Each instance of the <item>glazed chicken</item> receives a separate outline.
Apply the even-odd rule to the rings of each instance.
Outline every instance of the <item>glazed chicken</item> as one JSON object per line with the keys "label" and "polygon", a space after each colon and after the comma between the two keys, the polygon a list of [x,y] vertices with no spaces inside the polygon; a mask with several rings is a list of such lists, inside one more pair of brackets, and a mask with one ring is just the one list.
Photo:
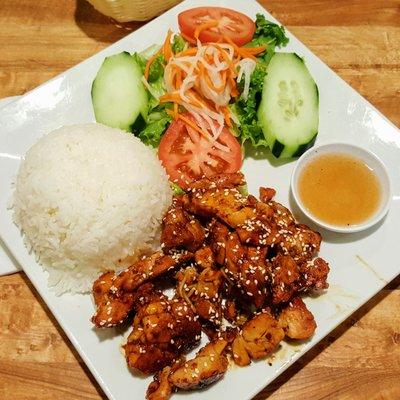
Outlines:
{"label": "glazed chicken", "polygon": [[216,218],[236,230],[242,243],[255,245],[255,246],[271,244],[277,233],[275,226],[271,224],[271,218],[273,211],[269,206],[256,200],[253,196],[243,196],[238,188],[220,189],[216,187],[212,187],[208,189],[197,190],[183,196],[183,206],[190,212],[204,218]]}
{"label": "glazed chicken", "polygon": [[262,203],[267,203],[271,201],[273,199],[276,194],[276,190],[271,188],[260,187],[259,191],[259,195],[260,201],[264,202]]}
{"label": "glazed chicken", "polygon": [[94,298],[97,309],[92,321],[96,327],[111,327],[123,323],[129,315],[133,304],[134,298],[133,293],[139,286],[148,281],[156,278],[172,270],[181,264],[191,259],[194,256],[189,252],[171,255],[165,255],[161,252],[157,252],[152,255],[142,259],[120,273],[107,272],[100,276],[93,284],[93,290]]}
{"label": "glazed chicken", "polygon": [[172,367],[165,367],[160,373],[156,374],[153,381],[149,386],[146,397],[149,400],[168,400],[170,397],[174,388],[182,390],[188,390],[205,387],[213,383],[222,378],[228,368],[228,360],[225,352],[228,342],[223,339],[217,339],[202,347],[193,359],[180,363]]}
{"label": "glazed chicken", "polygon": [[330,269],[327,262],[321,258],[316,258],[315,260],[304,263],[300,265],[301,278],[298,284],[300,290],[314,290],[312,289],[320,290],[328,288],[327,277]]}
{"label": "glazed chicken", "polygon": [[204,177],[193,182],[188,185],[186,191],[189,192],[196,193],[197,191],[201,191],[211,189],[223,189],[238,188],[243,187],[246,183],[244,176],[240,171],[236,173],[223,173],[219,174],[209,177]]}
{"label": "glazed chicken", "polygon": [[170,208],[163,219],[161,240],[163,249],[168,252],[172,249],[184,249],[193,252],[202,246],[205,238],[204,229],[198,220],[183,210],[181,202],[179,198],[174,198],[174,199]]}
{"label": "glazed chicken", "polygon": [[267,288],[266,284],[267,280],[266,259],[267,248],[258,248],[250,246],[244,246],[239,239],[238,234],[234,232],[230,232],[228,228],[222,223],[215,221],[210,230],[211,247],[213,251],[217,263],[222,266],[222,270],[227,278],[233,285],[239,289],[243,297],[257,308],[262,306],[267,296]]}
{"label": "glazed chicken", "polygon": [[237,298],[241,296],[240,294],[236,294],[235,288],[233,286],[227,287],[226,294],[227,298],[223,305],[223,313],[224,317],[228,322],[234,326],[241,327],[248,320],[251,313],[247,305],[240,302]]}
{"label": "glazed chicken", "polygon": [[146,394],[146,400],[168,400],[171,396],[174,389],[172,385],[169,381],[170,374],[173,367],[169,366],[166,366],[154,376],[153,380],[148,387]]}
{"label": "glazed chicken", "polygon": [[137,309],[133,324],[133,330],[129,336],[124,347],[126,359],[129,366],[145,374],[155,373],[176,360],[183,354],[191,349],[199,342],[201,333],[201,327],[195,315],[185,302],[180,299],[174,299],[170,300],[160,292],[156,293],[157,298],[153,295],[149,302],[144,301]]}
{"label": "glazed chicken", "polygon": [[250,364],[251,360],[263,358],[272,353],[283,339],[285,335],[283,328],[279,324],[277,320],[267,311],[255,315],[252,319],[245,323],[242,329],[233,342],[232,345],[233,360],[237,365],[244,366]]}
{"label": "glazed chicken", "polygon": [[221,324],[222,312],[220,292],[223,281],[223,277],[222,272],[214,267],[212,253],[209,247],[198,250],[195,255],[196,265],[190,266],[177,272],[176,277],[178,282],[177,285],[176,293],[187,302],[195,313],[200,317],[201,321],[206,322],[218,326]]}
{"label": "glazed chicken", "polygon": [[283,302],[287,302],[295,293],[297,289],[297,285],[296,285],[300,278],[299,267],[291,256],[287,255],[279,254],[268,263],[268,270],[270,275],[271,289],[271,299],[273,304],[277,304]]}
{"label": "glazed chicken", "polygon": [[304,340],[309,338],[315,333],[316,325],[313,315],[307,308],[301,297],[294,297],[287,307],[283,309],[278,319],[280,325],[283,329],[287,337],[291,339]]}
{"label": "glazed chicken", "polygon": [[296,263],[294,259],[289,255],[279,254],[268,263],[268,271],[270,275],[271,289],[271,298],[272,304],[277,304],[287,302],[299,291],[319,290],[326,289],[328,285],[326,280],[329,272],[329,267],[327,262],[320,258],[316,258],[315,260],[306,262],[300,265]]}
{"label": "glazed chicken", "polygon": [[[289,209],[274,200],[276,192],[270,188],[260,188],[260,200],[253,196],[243,194],[244,177],[241,173],[222,174],[200,179],[188,185],[185,194],[174,199],[162,222],[162,250],[142,259],[120,273],[106,272],[93,283],[93,293],[97,309],[92,319],[96,327],[112,327],[130,320],[133,328],[124,347],[127,364],[131,368],[145,374],[155,374],[146,394],[147,400],[168,400],[175,391],[194,389],[208,385],[222,378],[228,368],[227,354],[240,366],[250,365],[251,361],[269,356],[277,349],[281,340],[305,340],[310,338],[316,330],[316,322],[300,296],[314,290],[326,289],[329,264],[321,258],[315,258],[320,248],[321,235],[305,225],[298,224]],[[210,340],[191,360],[185,360],[186,354],[200,342],[202,330]],[[174,289],[174,294],[168,298],[162,290],[168,286]]]}
{"label": "glazed chicken", "polygon": [[228,367],[228,362],[226,354],[224,352],[228,342],[223,339],[218,339],[208,343],[196,355],[194,359],[188,361],[172,372],[168,380],[177,388],[187,390],[207,386],[222,378]]}
{"label": "glazed chicken", "polygon": [[123,323],[131,313],[134,300],[133,293],[126,292],[122,290],[118,290],[114,285],[117,275],[113,272],[110,271],[103,274],[94,282],[92,289],[95,303],[97,309],[91,320],[94,325],[98,328],[103,328],[112,327]]}
{"label": "glazed chicken", "polygon": [[277,240],[277,251],[290,255],[297,263],[301,263],[309,261],[316,255],[320,248],[321,240],[321,236],[319,233],[312,230],[305,225],[301,224],[293,225],[281,230],[282,233]]}

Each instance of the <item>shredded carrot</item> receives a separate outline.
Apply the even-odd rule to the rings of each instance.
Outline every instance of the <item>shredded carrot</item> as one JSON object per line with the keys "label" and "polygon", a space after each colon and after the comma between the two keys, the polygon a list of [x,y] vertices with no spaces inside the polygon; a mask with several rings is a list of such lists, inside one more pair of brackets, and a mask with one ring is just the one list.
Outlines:
{"label": "shredded carrot", "polygon": [[170,109],[165,109],[166,113],[172,117],[172,118],[176,119],[174,113],[174,111]]}
{"label": "shredded carrot", "polygon": [[195,29],[194,36],[195,39],[198,39],[201,32],[207,29],[213,28],[219,25],[219,21],[215,20],[210,20],[200,25]]}
{"label": "shredded carrot", "polygon": [[236,82],[232,76],[229,76],[228,79],[229,84],[231,88],[231,96],[233,97],[237,97],[239,94],[237,88]]}
{"label": "shredded carrot", "polygon": [[210,100],[209,100],[203,96],[202,95],[200,90],[200,92],[191,88],[193,89],[188,90],[187,94],[188,94],[189,98],[191,95],[198,104],[196,105],[199,107],[205,107],[209,109],[214,109],[214,105],[212,104]]}
{"label": "shredded carrot", "polygon": [[165,108],[166,113],[171,116],[174,120],[178,119],[178,105],[177,103],[173,103],[173,109],[174,110]]}
{"label": "shredded carrot", "polygon": [[189,49],[183,50],[183,51],[176,54],[176,57],[191,56],[195,55],[197,52],[197,48],[193,47],[191,48],[187,48]]}
{"label": "shredded carrot", "polygon": [[210,64],[212,64],[214,61],[213,57],[211,55],[207,54],[205,56],[206,61]]}
{"label": "shredded carrot", "polygon": [[235,87],[234,86],[231,90],[231,95],[234,99],[235,98],[239,96],[239,93],[236,87],[236,84]]}
{"label": "shredded carrot", "polygon": [[224,119],[227,126],[230,127],[231,127],[231,124],[230,111],[227,106],[220,109],[222,111],[224,115]]}
{"label": "shredded carrot", "polygon": [[252,55],[256,55],[261,53],[265,51],[267,47],[267,46],[262,45],[264,46],[252,47],[247,48],[245,47],[241,47],[240,49],[245,51],[247,53]]}
{"label": "shredded carrot", "polygon": [[201,79],[203,77],[204,78],[206,74],[204,65],[201,63],[200,62],[198,67],[199,69],[199,75]]}
{"label": "shredded carrot", "polygon": [[168,93],[161,96],[160,95],[159,101],[162,102],[172,102],[181,103],[182,101],[178,93]]}
{"label": "shredded carrot", "polygon": [[182,83],[183,78],[182,77],[182,73],[183,71],[178,67],[174,65],[173,65],[171,69],[170,81],[173,83],[175,87],[180,87]]}
{"label": "shredded carrot", "polygon": [[256,60],[256,58],[251,54],[247,51],[247,48],[237,46],[228,36],[224,35],[224,40],[225,40],[234,47],[234,49],[239,56],[241,56],[241,58],[250,58],[254,60]]}
{"label": "shredded carrot", "polygon": [[195,105],[193,106],[197,107],[204,108],[202,107],[210,108],[210,106],[206,104],[206,99],[202,98],[197,94],[199,93],[193,90],[188,90],[187,93],[187,97],[192,100],[192,105]]}
{"label": "shredded carrot", "polygon": [[163,46],[163,53],[167,63],[174,54],[171,47],[171,38],[173,33],[171,29],[169,29],[165,40]]}
{"label": "shredded carrot", "polygon": [[204,131],[188,118],[187,118],[181,114],[178,114],[178,118],[185,122],[188,125],[201,134],[202,136],[207,137],[208,135],[208,133]]}
{"label": "shredded carrot", "polygon": [[176,74],[176,87],[180,87],[181,86],[183,81],[182,74],[182,70],[178,70],[180,71]]}
{"label": "shredded carrot", "polygon": [[221,54],[224,61],[228,64],[230,69],[233,71],[235,70],[235,67],[233,61],[229,58],[227,54],[221,47],[217,45],[216,47],[220,50],[220,54]]}

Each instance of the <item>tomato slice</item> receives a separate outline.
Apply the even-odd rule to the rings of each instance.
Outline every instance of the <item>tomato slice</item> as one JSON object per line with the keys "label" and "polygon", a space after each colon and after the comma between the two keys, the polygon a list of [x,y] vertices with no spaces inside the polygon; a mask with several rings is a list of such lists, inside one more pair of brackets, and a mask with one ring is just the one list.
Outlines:
{"label": "tomato slice", "polygon": [[[238,141],[227,128],[224,127],[216,143],[212,144],[209,140],[180,119],[173,121],[163,136],[158,149],[158,156],[168,175],[171,181],[184,188],[191,182],[203,176],[211,176],[222,172],[229,173],[233,173],[238,171],[242,164],[242,151],[241,146]],[[194,117],[190,114],[186,112],[185,117],[195,122]]]}
{"label": "tomato slice", "polygon": [[188,37],[194,39],[196,27],[211,21],[218,21],[218,25],[201,31],[199,38],[201,42],[217,42],[223,40],[223,37],[226,36],[239,46],[241,46],[251,41],[254,35],[255,29],[255,23],[247,16],[239,12],[230,9],[219,7],[200,7],[187,10],[178,15],[178,21],[181,32]]}

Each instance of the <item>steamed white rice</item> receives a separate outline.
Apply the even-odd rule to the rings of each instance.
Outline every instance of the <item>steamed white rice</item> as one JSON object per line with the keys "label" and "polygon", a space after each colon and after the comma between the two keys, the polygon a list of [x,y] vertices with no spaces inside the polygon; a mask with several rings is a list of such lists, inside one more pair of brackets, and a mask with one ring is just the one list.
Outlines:
{"label": "steamed white rice", "polygon": [[161,220],[171,202],[172,194],[166,174],[157,158],[155,151],[130,134],[98,124],[86,124],[63,127],[41,138],[27,153],[19,169],[13,202],[14,220],[23,233],[27,246],[35,252],[38,260],[49,273],[49,284],[59,294],[65,292],[84,292],[90,290],[93,281],[103,271],[109,269],[121,269],[145,252],[154,251],[159,245]]}

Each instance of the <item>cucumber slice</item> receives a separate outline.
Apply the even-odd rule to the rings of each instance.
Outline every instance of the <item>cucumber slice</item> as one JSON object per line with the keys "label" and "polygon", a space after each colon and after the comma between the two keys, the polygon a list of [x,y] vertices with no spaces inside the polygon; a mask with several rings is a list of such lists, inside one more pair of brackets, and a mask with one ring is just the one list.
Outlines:
{"label": "cucumber slice", "polygon": [[148,102],[147,94],[144,86],[141,80],[142,76],[141,68],[134,59],[127,51],[122,53],[107,57],[100,68],[92,85],[92,102],[96,121],[111,127],[118,128],[131,132],[139,130],[144,125],[147,116]]}
{"label": "cucumber slice", "polygon": [[302,58],[294,53],[276,53],[272,58],[268,67],[268,72],[264,80],[262,98],[258,111],[258,119],[268,144],[275,157],[280,158],[298,157],[314,144],[318,132],[319,114],[319,97],[317,85],[311,76]]}

